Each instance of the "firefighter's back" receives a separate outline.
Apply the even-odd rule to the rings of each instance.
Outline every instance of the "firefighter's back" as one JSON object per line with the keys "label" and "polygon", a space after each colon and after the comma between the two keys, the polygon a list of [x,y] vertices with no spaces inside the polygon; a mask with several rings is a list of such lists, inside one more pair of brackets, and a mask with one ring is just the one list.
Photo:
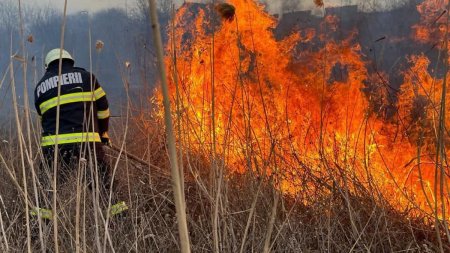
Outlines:
{"label": "firefighter's back", "polygon": [[[46,73],[37,85],[35,91],[35,102],[37,111],[41,116],[43,136],[42,141],[42,146],[54,145],[56,130],[57,108],[60,104],[59,121],[59,128],[58,143],[60,144],[82,142],[86,141],[93,142],[100,142],[100,137],[98,133],[97,118],[97,108],[93,105],[96,100],[104,96],[104,92],[102,88],[98,86],[94,76],[87,71],[81,68],[74,67],[72,62],[63,61],[61,76],[59,76],[58,64],[49,66]],[[58,98],[58,82],[61,88],[60,95]]]}

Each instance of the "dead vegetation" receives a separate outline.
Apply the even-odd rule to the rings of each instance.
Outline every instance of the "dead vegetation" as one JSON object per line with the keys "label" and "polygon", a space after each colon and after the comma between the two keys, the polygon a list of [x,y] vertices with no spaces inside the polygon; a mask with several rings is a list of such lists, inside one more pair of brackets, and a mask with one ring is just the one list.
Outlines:
{"label": "dead vegetation", "polygon": [[[340,185],[346,175],[336,175],[336,180],[331,184],[327,178],[313,178],[306,175],[303,183],[313,189],[306,194],[284,195],[276,207],[277,213],[274,219],[274,231],[270,241],[270,252],[324,252],[436,252],[436,240],[431,217],[417,215],[412,206],[399,211],[390,206],[377,192],[361,187],[351,193],[344,185]],[[122,156],[116,179],[116,199],[124,200],[131,206],[129,211],[111,219],[107,229],[103,220],[100,226],[100,238],[109,237],[106,241],[101,240],[101,249],[110,252],[144,251],[149,252],[179,252],[178,235],[170,179],[153,168],[145,167]],[[277,192],[272,180],[248,172],[241,174],[229,174],[224,181],[224,194],[220,209],[219,223],[220,235],[220,252],[263,252],[267,228],[271,217],[274,200],[272,196]],[[184,164],[189,170],[185,187],[188,226],[193,252],[211,252],[213,248],[211,214],[214,202],[208,189],[209,167],[208,158],[186,152]],[[17,198],[17,189],[3,173],[1,177],[6,179],[0,188],[2,228],[4,232],[0,238],[0,247],[3,252],[26,252],[26,230],[24,201]],[[65,185],[59,196],[59,219],[60,223],[59,246],[63,252],[75,251],[75,212],[76,172],[71,183]],[[155,128],[149,135],[152,141],[136,143],[132,146],[145,147],[139,152],[132,149],[139,156],[164,170],[168,170],[168,162],[162,129]],[[94,230],[94,209],[90,190],[82,188],[81,252],[97,252]],[[42,225],[45,252],[53,252],[52,221],[46,221]],[[36,219],[31,219],[32,251],[37,252],[42,248],[39,239],[39,225]],[[244,232],[248,225],[248,238],[243,242]],[[110,152],[111,160],[117,160],[117,153]],[[251,209],[253,214],[247,225]],[[12,158],[9,163],[15,169]]]}
{"label": "dead vegetation", "polygon": [[[366,188],[364,183],[330,164],[330,169],[325,171],[319,176],[312,173],[315,169],[302,166],[297,167],[303,174],[298,184],[305,188],[297,194],[281,194],[278,203],[274,206],[276,194],[280,194],[274,177],[263,177],[252,171],[241,173],[227,173],[224,178],[218,217],[220,252],[263,252],[269,224],[273,221],[273,231],[268,248],[270,252],[356,252],[438,252],[436,235],[432,225],[434,221],[432,216],[427,216],[412,205],[406,206],[401,210],[394,208],[376,188]],[[132,130],[125,137],[122,126],[126,125],[118,119],[114,120],[113,138],[117,144],[124,143],[124,149],[152,165],[148,166],[122,155],[119,159],[117,151],[109,150],[108,155],[113,165],[118,161],[114,195],[116,200],[125,200],[129,205],[131,210],[113,218],[106,225],[104,205],[97,213],[101,214],[97,235],[95,231],[95,212],[92,191],[85,187],[78,189],[76,183],[79,176],[74,169],[71,182],[63,187],[58,197],[60,231],[57,242],[62,252],[74,252],[77,248],[75,237],[77,205],[75,195],[81,195],[80,239],[79,252],[98,252],[98,248],[106,252],[125,252],[134,251],[157,252],[178,252],[180,248],[169,168],[169,162],[163,128],[160,119],[149,113],[143,113],[130,119],[132,123],[128,127]],[[186,172],[185,188],[187,219],[192,252],[214,252],[212,213],[216,204],[210,190],[215,187],[211,182],[211,164],[207,149],[203,152],[184,150],[182,163]],[[0,175],[4,180],[0,187],[0,215],[1,221],[0,246],[1,252],[25,252],[27,235],[24,200],[21,194],[24,190],[13,182],[20,181],[20,162],[17,158],[18,147],[14,138],[6,137],[12,144],[4,143],[0,151],[5,160],[1,166]],[[39,239],[39,224],[37,218],[30,218],[31,252],[55,252],[52,233],[53,221],[42,221],[42,240]],[[29,199],[34,200],[33,193],[30,185]],[[8,170],[18,177],[12,181]],[[26,177],[30,183],[32,176],[30,171]],[[39,163],[39,157],[35,157],[34,163]],[[147,138],[141,138],[145,132]],[[274,208],[278,211],[273,215]]]}

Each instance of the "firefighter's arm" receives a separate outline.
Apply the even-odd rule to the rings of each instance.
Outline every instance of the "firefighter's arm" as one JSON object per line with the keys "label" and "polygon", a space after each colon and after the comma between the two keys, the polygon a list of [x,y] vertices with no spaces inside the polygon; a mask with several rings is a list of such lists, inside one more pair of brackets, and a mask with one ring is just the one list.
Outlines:
{"label": "firefighter's arm", "polygon": [[95,93],[97,113],[99,132],[102,137],[105,133],[107,134],[109,122],[110,114],[109,106],[106,94],[102,88],[96,80],[95,81]]}
{"label": "firefighter's arm", "polygon": [[35,108],[37,112],[38,115],[41,116],[42,116],[42,114],[40,108],[40,103],[38,102],[38,98],[36,94],[35,95],[35,100],[34,98],[35,103],[33,104],[35,104]]}

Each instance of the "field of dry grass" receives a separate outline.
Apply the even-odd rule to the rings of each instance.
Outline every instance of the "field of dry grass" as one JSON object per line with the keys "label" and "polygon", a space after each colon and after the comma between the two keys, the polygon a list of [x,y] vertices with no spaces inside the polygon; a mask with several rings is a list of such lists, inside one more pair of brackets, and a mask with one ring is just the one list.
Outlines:
{"label": "field of dry grass", "polygon": [[[375,189],[367,189],[355,179],[344,174],[328,171],[321,178],[304,176],[302,184],[309,186],[308,194],[281,194],[270,178],[263,178],[251,172],[227,175],[223,181],[224,186],[219,206],[218,227],[220,252],[262,252],[268,239],[270,252],[436,252],[437,246],[432,217],[418,217],[413,206],[407,206],[403,211],[394,210]],[[85,187],[77,188],[76,169],[67,184],[61,187],[58,197],[58,217],[60,229],[58,240],[61,252],[73,252],[77,249],[76,240],[76,192],[81,198],[79,227],[81,232],[79,248],[80,252],[175,252],[179,251],[178,231],[168,166],[167,152],[163,129],[158,121],[147,119],[145,125],[152,122],[147,140],[143,140],[139,131],[132,132],[128,138],[127,150],[153,165],[150,167],[118,155],[115,151],[108,151],[112,164],[118,161],[114,199],[126,201],[131,208],[124,213],[114,217],[106,224],[105,208],[95,211],[91,190]],[[27,227],[23,190],[14,184],[7,172],[7,168],[17,176],[16,181],[21,183],[20,162],[17,158],[18,146],[4,144],[0,152],[6,161],[1,167],[0,210],[1,224],[0,248],[2,252],[27,252],[27,228],[31,229],[31,252],[53,252],[54,244],[52,233],[53,221],[43,221],[39,224],[38,219],[31,217]],[[213,215],[215,202],[212,198],[209,172],[211,167],[206,156],[184,152],[184,163],[186,170],[185,190],[187,217],[192,252],[213,252]],[[27,173],[29,200],[33,202],[32,175]],[[344,185],[345,180],[358,188],[351,191]],[[144,125],[137,122],[132,128],[139,129]],[[272,223],[273,231],[268,238],[268,228]]]}

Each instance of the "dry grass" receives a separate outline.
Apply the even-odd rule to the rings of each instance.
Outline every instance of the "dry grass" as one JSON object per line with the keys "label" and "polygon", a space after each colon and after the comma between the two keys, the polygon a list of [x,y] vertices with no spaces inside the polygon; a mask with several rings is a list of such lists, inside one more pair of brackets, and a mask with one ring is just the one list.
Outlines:
{"label": "dry grass", "polygon": [[[223,200],[220,215],[220,252],[238,252],[243,242],[244,230],[248,224],[248,235],[243,245],[243,252],[262,252],[266,245],[270,252],[326,252],[428,252],[437,251],[436,237],[433,227],[426,225],[434,223],[432,217],[418,217],[411,206],[399,211],[388,205],[382,197],[360,185],[352,194],[344,194],[346,188],[340,184],[343,175],[334,174],[337,180],[330,181],[328,175],[321,178],[304,178],[304,183],[315,189],[308,194],[280,195],[279,204],[273,205],[276,190],[270,180],[262,178],[250,172],[242,174],[229,174],[224,181]],[[131,209],[125,214],[112,218],[107,228],[100,226],[100,238],[108,231],[110,239],[100,247],[106,252],[127,252],[131,251],[160,252],[179,252],[178,232],[170,178],[153,167],[149,168],[122,157],[119,162],[115,198],[127,201]],[[186,152],[184,163],[188,169],[186,187],[187,218],[193,252],[213,252],[211,209],[215,202],[208,191],[209,165],[208,158],[199,155]],[[2,178],[6,178],[0,189],[0,212],[5,233],[0,238],[0,248],[2,252],[23,252],[27,248],[23,242],[27,239],[24,202],[17,197],[20,190],[9,180],[3,164],[0,171]],[[133,130],[129,137],[130,151],[164,170],[169,170],[163,130],[157,121],[146,119],[145,124],[132,125],[133,129],[147,129],[148,138],[135,141],[142,133]],[[71,252],[75,250],[75,197],[77,176],[74,171],[71,182],[62,188],[58,198],[60,229],[58,238],[61,252]],[[81,221],[81,252],[97,252],[92,194],[83,186]],[[52,222],[43,222],[44,249],[48,252],[53,252]],[[33,252],[40,252],[39,227],[36,219],[31,219],[30,226]],[[7,164],[19,175],[21,167],[16,155],[9,157],[9,149],[18,150],[14,145],[0,151],[8,160]],[[273,222],[273,232],[267,245],[266,241],[268,227]],[[247,224],[252,203],[255,203],[252,217]],[[110,151],[111,161],[117,160],[117,153]]]}

